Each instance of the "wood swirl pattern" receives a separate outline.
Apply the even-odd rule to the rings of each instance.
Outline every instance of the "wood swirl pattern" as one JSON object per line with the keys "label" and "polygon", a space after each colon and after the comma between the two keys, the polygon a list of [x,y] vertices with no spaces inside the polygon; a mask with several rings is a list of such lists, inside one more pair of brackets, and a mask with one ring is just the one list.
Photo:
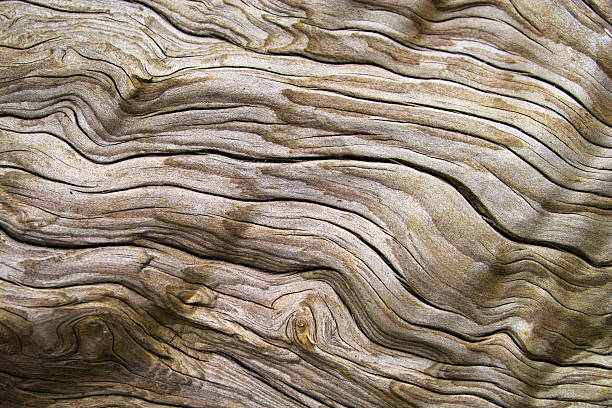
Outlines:
{"label": "wood swirl pattern", "polygon": [[0,2],[0,407],[612,407],[612,6],[607,0],[132,0],[25,0]]}

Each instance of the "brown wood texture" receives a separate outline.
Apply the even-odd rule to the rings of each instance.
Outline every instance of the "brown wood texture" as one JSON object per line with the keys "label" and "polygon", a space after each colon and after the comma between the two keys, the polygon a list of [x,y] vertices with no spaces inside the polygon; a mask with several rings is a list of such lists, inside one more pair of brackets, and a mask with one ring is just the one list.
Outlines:
{"label": "brown wood texture", "polygon": [[0,1],[0,407],[612,407],[612,4],[605,0],[199,0],[84,1]]}

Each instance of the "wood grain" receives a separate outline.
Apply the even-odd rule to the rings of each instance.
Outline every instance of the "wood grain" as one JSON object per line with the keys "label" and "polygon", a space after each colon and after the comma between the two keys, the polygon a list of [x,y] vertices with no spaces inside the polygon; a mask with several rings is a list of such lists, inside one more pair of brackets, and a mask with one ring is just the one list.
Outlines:
{"label": "wood grain", "polygon": [[95,1],[0,1],[0,407],[589,407],[612,406],[612,8],[606,0],[443,0],[173,0]]}

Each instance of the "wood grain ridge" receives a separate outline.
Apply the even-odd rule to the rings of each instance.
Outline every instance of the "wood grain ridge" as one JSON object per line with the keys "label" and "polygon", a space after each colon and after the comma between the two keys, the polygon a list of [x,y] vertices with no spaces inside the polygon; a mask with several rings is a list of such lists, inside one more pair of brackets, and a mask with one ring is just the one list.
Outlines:
{"label": "wood grain ridge", "polygon": [[0,407],[612,407],[612,7],[602,0],[443,0],[240,0],[0,1]]}

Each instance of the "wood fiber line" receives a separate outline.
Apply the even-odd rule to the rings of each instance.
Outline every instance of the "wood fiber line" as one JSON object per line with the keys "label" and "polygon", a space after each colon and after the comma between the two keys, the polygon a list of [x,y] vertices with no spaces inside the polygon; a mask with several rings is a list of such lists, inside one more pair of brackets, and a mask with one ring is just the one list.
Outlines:
{"label": "wood fiber line", "polygon": [[610,3],[598,0],[444,0],[245,0],[33,1],[0,1],[0,407],[592,407],[612,405],[612,31]]}

